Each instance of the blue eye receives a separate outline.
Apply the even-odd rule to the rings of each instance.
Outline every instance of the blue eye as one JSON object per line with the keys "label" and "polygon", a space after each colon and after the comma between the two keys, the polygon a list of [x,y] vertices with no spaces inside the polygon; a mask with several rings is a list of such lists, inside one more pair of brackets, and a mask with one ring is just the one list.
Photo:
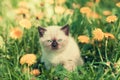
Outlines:
{"label": "blue eye", "polygon": [[61,42],[62,40],[63,39],[58,39],[58,42]]}
{"label": "blue eye", "polygon": [[51,43],[52,41],[53,40],[48,40],[46,41]]}

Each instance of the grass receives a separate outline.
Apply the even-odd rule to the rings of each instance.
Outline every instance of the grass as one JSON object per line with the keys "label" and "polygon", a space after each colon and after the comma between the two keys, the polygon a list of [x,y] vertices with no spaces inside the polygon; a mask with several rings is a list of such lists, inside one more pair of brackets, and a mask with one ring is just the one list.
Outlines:
{"label": "grass", "polygon": [[[0,80],[68,80],[120,80],[120,72],[119,67],[115,67],[120,65],[116,63],[118,63],[119,62],[120,50],[120,7],[117,7],[116,4],[120,0],[115,0],[111,1],[107,0],[100,0],[100,2],[95,2],[96,0],[68,0],[64,3],[62,5],[64,8],[74,10],[73,14],[67,14],[67,12],[60,14],[59,13],[63,11],[61,10],[60,12],[56,13],[54,9],[56,5],[57,4],[52,4],[44,2],[44,0],[36,1],[38,0],[25,0],[23,1],[27,1],[28,9],[28,13],[23,12],[19,14],[14,13],[16,8],[18,11],[19,5],[21,1],[17,0],[2,0],[4,1],[0,1],[0,33],[1,38],[0,41]],[[40,64],[41,52],[40,45],[38,41],[39,39],[38,31],[37,30],[37,26],[41,26],[58,25],[62,26],[66,24],[69,24],[72,36],[74,37],[78,44],[81,50],[81,54],[84,60],[85,64],[82,66],[78,66],[78,68],[73,72],[69,72],[67,71],[60,65],[50,70],[49,71],[45,69],[43,64],[41,62]],[[29,71],[27,72],[23,72],[23,69],[28,67],[27,65],[21,65],[20,62],[20,58],[27,53],[34,53],[37,57],[37,63],[36,63],[29,67],[30,69],[31,70],[36,69],[36,68],[40,70],[40,74],[36,76],[29,73]],[[95,28],[99,28],[104,32],[108,32],[114,35],[115,39],[107,39],[105,38],[100,41],[96,41],[92,42],[93,36],[92,32]],[[81,13],[80,12],[80,8],[84,7],[85,6],[89,6],[91,10],[97,13],[102,17],[100,18],[89,18],[85,15]],[[13,27],[19,27],[23,32],[22,38],[15,39],[10,37],[11,32],[11,28],[15,28]],[[103,15],[103,11],[108,10],[112,13],[109,15],[116,15],[118,19],[115,22],[109,23],[106,20],[107,16]],[[31,23],[31,25],[30,29],[23,28],[19,23],[22,18],[28,19]],[[86,44],[87,43],[82,43],[76,38],[81,35],[86,35],[90,38],[91,42]],[[41,11],[41,12],[45,12],[44,14],[44,18],[43,16],[39,18],[33,15]],[[73,3],[81,5],[79,6],[73,6]],[[87,3],[89,2],[93,2],[91,6]],[[21,6],[26,8],[26,5]],[[50,13],[45,13],[48,11]],[[26,25],[29,23],[25,23]],[[57,2],[57,0],[54,1]]]}

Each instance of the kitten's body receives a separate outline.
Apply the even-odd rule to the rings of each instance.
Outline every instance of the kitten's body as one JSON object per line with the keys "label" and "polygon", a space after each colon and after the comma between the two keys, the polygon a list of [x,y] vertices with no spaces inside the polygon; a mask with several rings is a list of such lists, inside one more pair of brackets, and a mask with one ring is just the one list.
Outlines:
{"label": "kitten's body", "polygon": [[[40,41],[42,49],[42,54],[41,61],[45,63],[46,68],[49,69],[52,67],[50,66],[55,66],[59,64],[62,64],[66,69],[70,71],[75,69],[77,65],[83,65],[83,61],[80,55],[79,47],[77,45],[73,38],[69,35],[65,35],[65,34],[64,30],[66,29],[62,30],[61,31],[61,27],[53,26],[49,26],[51,27],[46,28],[46,32],[42,35],[44,36],[40,38]],[[57,49],[55,49],[53,48],[52,50],[51,45],[53,43],[49,43],[45,41],[47,40],[51,40],[52,39],[56,39],[56,42],[60,40],[58,39],[63,39],[61,40],[63,41],[59,42],[58,43]]]}

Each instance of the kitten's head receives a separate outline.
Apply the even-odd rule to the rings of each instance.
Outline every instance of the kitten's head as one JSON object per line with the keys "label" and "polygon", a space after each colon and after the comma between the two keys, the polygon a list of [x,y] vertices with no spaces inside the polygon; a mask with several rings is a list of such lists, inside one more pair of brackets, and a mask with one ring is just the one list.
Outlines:
{"label": "kitten's head", "polygon": [[40,42],[43,48],[47,51],[51,52],[60,51],[64,50],[68,42],[69,34],[69,25],[66,25],[62,27],[56,26],[50,26],[46,28],[38,27],[38,29],[40,37]]}

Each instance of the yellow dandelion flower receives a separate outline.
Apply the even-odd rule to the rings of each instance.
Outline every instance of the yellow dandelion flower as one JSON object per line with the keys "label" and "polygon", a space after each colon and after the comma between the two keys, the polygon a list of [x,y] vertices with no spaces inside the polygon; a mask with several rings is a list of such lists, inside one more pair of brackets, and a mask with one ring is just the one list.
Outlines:
{"label": "yellow dandelion flower", "polygon": [[99,3],[101,1],[99,0],[95,0],[95,3]]}
{"label": "yellow dandelion flower", "polygon": [[54,0],[45,0],[45,2],[50,4],[54,4]]}
{"label": "yellow dandelion flower", "polygon": [[13,39],[18,39],[22,37],[23,35],[23,31],[18,27],[14,27],[16,28],[12,28],[10,31],[10,37]]}
{"label": "yellow dandelion flower", "polygon": [[117,21],[118,17],[117,19],[117,16],[113,15],[112,16],[108,16],[106,19],[107,22],[109,23]]}
{"label": "yellow dandelion flower", "polygon": [[19,8],[15,10],[15,13],[19,15],[20,14],[28,14],[29,12],[29,10],[25,8]]}
{"label": "yellow dandelion flower", "polygon": [[119,7],[120,7],[120,2],[116,3],[116,6]]}
{"label": "yellow dandelion flower", "polygon": [[90,13],[93,14],[92,17],[93,18],[98,19],[102,17],[98,14],[99,13],[94,12]]}
{"label": "yellow dandelion flower", "polygon": [[82,7],[81,9],[80,7],[80,11],[82,14],[86,14],[91,13],[92,10],[88,7]]}
{"label": "yellow dandelion flower", "polygon": [[18,4],[19,7],[22,7],[28,9],[28,5],[27,2],[23,1],[20,1]]}
{"label": "yellow dandelion flower", "polygon": [[29,65],[27,66],[30,66],[35,63],[36,63],[36,55],[34,54],[26,54],[22,56],[20,60],[20,64],[22,65],[26,63],[27,64]]}
{"label": "yellow dandelion flower", "polygon": [[38,20],[43,18],[44,17],[44,13],[40,12],[35,14],[36,19],[38,19]]}
{"label": "yellow dandelion flower", "polygon": [[93,30],[92,34],[93,32],[93,39],[98,41],[102,41],[104,37],[104,34],[100,28],[95,28],[97,29]]}
{"label": "yellow dandelion flower", "polygon": [[103,15],[107,16],[112,14],[112,12],[108,10],[104,10],[106,11],[103,11]]}
{"label": "yellow dandelion flower", "polygon": [[24,18],[25,19],[30,19],[31,15],[29,14],[22,14],[24,15],[19,15],[15,16],[15,20],[19,21],[18,22]]}
{"label": "yellow dandelion flower", "polygon": [[86,35],[82,35],[78,37],[79,42],[84,43],[89,43],[89,37],[85,36]]}
{"label": "yellow dandelion flower", "polygon": [[64,4],[66,1],[67,0],[57,0],[57,4]]}
{"label": "yellow dandelion flower", "polygon": [[46,4],[44,2],[40,2],[40,6],[42,7]]}
{"label": "yellow dandelion flower", "polygon": [[55,9],[55,13],[59,14],[63,14],[65,12],[65,8],[61,6],[56,6]]}
{"label": "yellow dandelion flower", "polygon": [[20,26],[21,26],[27,29],[30,29],[31,27],[31,22],[27,19],[23,19],[19,22]]}
{"label": "yellow dandelion flower", "polygon": [[95,12],[90,12],[92,13],[87,13],[87,15],[85,15],[89,18],[91,18],[98,19],[102,17],[97,13]]}
{"label": "yellow dandelion flower", "polygon": [[71,9],[67,9],[65,12],[66,14],[71,15],[75,12]]}
{"label": "yellow dandelion flower", "polygon": [[38,76],[40,73],[41,72],[37,69],[33,69],[30,73],[35,76]]}
{"label": "yellow dandelion flower", "polygon": [[91,1],[89,2],[87,2],[86,5],[90,7],[93,7],[94,5],[95,4]]}
{"label": "yellow dandelion flower", "polygon": [[104,33],[105,38],[115,39],[114,35],[110,33]]}

